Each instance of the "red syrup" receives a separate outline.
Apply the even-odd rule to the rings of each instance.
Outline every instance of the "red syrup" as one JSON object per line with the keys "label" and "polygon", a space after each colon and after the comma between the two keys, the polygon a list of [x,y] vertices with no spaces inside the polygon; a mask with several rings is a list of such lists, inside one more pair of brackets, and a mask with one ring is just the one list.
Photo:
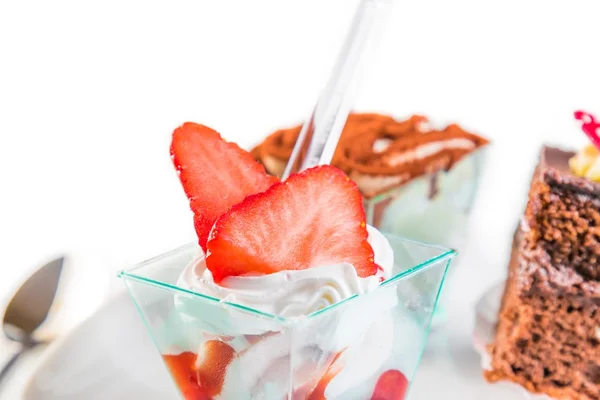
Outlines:
{"label": "red syrup", "polygon": [[582,129],[583,131],[598,150],[600,151],[600,124],[592,114],[582,111],[576,111],[574,114],[574,118],[582,122]]}
{"label": "red syrup", "polygon": [[195,368],[196,354],[189,352],[185,352],[177,355],[164,355],[163,358],[176,384],[185,400],[212,400],[212,397],[207,394],[200,386],[197,379],[197,375]]}
{"label": "red syrup", "polygon": [[317,385],[312,392],[308,398],[308,400],[326,400],[325,393],[326,388],[329,383],[333,380],[342,369],[344,365],[337,365],[340,363],[336,363],[344,351],[343,349],[334,357],[328,369],[323,377],[319,381]]}
{"label": "red syrup", "polygon": [[164,355],[163,358],[173,377],[185,400],[213,400],[213,396],[217,396],[221,393],[227,372],[227,368],[236,354],[232,347],[224,342],[217,340],[210,340],[205,343],[203,357],[201,363],[197,363],[198,355],[192,352],[184,352],[177,355]]}
{"label": "red syrup", "polygon": [[[213,400],[221,392],[227,367],[235,355],[233,348],[221,341],[208,341],[205,346],[206,357],[200,365],[196,366],[197,355],[192,352],[184,352],[177,355],[164,355],[163,359],[185,400]],[[403,373],[397,370],[388,370],[379,377],[370,400],[404,400],[408,390],[409,382]],[[335,356],[326,372],[308,397],[308,400],[326,400],[325,389],[330,382],[344,367],[337,362],[343,351]]]}
{"label": "red syrup", "polygon": [[[383,273],[384,271],[383,267],[382,267],[378,264],[376,264],[377,270],[378,272]],[[380,283],[384,281],[385,281],[385,277],[381,276],[380,278],[379,276],[379,281]]]}

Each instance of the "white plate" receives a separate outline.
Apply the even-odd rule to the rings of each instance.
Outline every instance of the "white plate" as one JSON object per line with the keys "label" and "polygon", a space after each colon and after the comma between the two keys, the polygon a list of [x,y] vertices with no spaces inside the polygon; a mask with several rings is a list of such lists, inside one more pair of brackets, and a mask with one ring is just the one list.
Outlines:
{"label": "white plate", "polygon": [[25,388],[23,400],[113,400],[128,399],[160,400],[177,398],[176,390],[135,308],[127,293],[123,291],[69,334],[52,345],[39,364],[35,372]]}
{"label": "white plate", "polygon": [[[505,282],[501,282],[490,288],[481,298],[477,304],[476,309],[476,316],[475,327],[473,336],[474,346],[481,356],[481,366],[485,369],[489,369],[491,360],[489,355],[486,349],[487,345],[493,341],[498,314],[501,306],[501,302],[505,284]],[[526,398],[533,400],[551,400],[548,396],[531,394],[523,388]]]}

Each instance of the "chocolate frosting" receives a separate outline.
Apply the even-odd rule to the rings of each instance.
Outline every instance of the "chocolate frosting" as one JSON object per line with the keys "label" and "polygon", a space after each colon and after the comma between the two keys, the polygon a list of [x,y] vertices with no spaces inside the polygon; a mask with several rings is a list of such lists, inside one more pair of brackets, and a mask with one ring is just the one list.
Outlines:
{"label": "chocolate frosting", "polygon": [[554,147],[544,146],[540,162],[540,166],[544,176],[544,180],[550,185],[559,186],[583,194],[600,197],[600,183],[592,181],[586,178],[574,175],[569,166],[569,159],[575,155],[575,152],[567,151]]}

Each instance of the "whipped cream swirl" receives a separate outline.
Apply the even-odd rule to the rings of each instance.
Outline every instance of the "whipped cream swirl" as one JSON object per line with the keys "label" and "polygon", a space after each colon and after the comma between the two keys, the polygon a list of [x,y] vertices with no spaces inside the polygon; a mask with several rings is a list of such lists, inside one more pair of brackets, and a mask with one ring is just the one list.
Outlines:
{"label": "whipped cream swirl", "polygon": [[177,282],[180,287],[228,302],[238,304],[271,314],[287,318],[305,316],[350,297],[374,290],[381,282],[391,276],[393,265],[393,251],[387,239],[375,228],[367,226],[369,243],[374,251],[374,262],[380,266],[376,275],[363,278],[358,276],[354,267],[347,263],[319,266],[303,270],[283,271],[266,275],[233,276],[225,278],[219,285],[214,282],[211,272],[206,268],[206,264],[203,256],[188,265]]}

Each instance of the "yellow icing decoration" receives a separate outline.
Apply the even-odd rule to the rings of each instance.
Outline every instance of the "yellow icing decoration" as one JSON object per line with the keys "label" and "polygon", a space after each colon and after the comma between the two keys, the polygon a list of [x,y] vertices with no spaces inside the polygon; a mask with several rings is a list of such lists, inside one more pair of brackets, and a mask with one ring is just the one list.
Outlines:
{"label": "yellow icing decoration", "polygon": [[594,145],[590,144],[581,149],[582,150],[569,160],[569,165],[573,173],[581,177],[584,177],[597,182],[600,182],[600,153]]}

